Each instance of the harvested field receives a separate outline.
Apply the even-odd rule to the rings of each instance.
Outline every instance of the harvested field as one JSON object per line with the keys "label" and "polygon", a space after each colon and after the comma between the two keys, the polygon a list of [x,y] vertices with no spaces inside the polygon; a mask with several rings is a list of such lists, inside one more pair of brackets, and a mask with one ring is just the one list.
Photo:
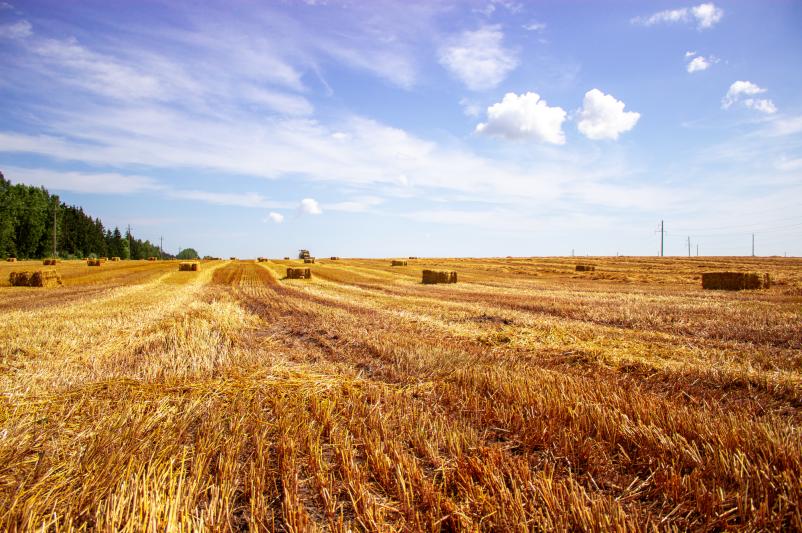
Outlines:
{"label": "harvested field", "polygon": [[[7,286],[10,272],[42,265],[40,260],[0,266],[0,530],[119,530],[139,523],[156,530],[394,531],[649,530],[801,530],[802,518],[802,261],[795,259],[727,258],[592,258],[598,270],[578,273],[569,258],[418,259],[415,268],[393,268],[389,260],[344,259],[316,264],[312,280],[282,279],[295,262],[206,262],[196,276],[178,272],[176,262],[123,261],[92,269],[82,261],[62,261],[55,267],[66,286],[51,292]],[[765,290],[739,292],[703,290],[702,274],[713,271],[769,272],[773,283]],[[460,273],[456,286],[421,286],[421,269]]]}

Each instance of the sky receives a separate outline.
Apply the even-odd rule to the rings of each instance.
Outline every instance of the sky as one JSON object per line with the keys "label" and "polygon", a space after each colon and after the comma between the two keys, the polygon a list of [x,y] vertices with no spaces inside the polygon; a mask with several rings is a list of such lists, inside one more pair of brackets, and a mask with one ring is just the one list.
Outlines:
{"label": "sky", "polygon": [[0,1],[0,171],[11,181],[43,186],[112,226],[131,227],[135,236],[163,243],[173,253],[186,246],[212,256],[289,256],[304,248],[321,257],[657,255],[660,249],[659,224],[663,220],[667,255],[750,255],[754,233],[756,255],[802,255],[802,1],[646,1],[588,2],[491,0],[422,2],[348,1]]}

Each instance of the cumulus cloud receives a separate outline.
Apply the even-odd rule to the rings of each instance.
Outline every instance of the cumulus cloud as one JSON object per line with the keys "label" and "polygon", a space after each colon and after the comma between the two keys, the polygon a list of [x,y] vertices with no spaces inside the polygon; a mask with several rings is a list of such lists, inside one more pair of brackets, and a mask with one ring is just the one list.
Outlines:
{"label": "cumulus cloud", "polygon": [[300,207],[301,211],[307,214],[318,215],[322,213],[322,210],[317,200],[310,198],[306,198],[301,200]]}
{"label": "cumulus cloud", "polygon": [[533,92],[528,92],[519,96],[514,93],[507,93],[500,102],[494,104],[487,109],[487,122],[478,124],[476,128],[476,132],[513,139],[533,138],[539,141],[555,144],[565,144],[565,137],[562,126],[567,114],[561,107],[551,107],[537,94]]}
{"label": "cumulus cloud", "polygon": [[719,62],[718,58],[711,55],[706,57],[701,55],[696,55],[695,52],[686,52],[685,56],[686,58],[693,57],[688,63],[686,68],[687,72],[692,73],[706,70],[715,63]]}
{"label": "cumulus cloud", "polygon": [[503,47],[504,35],[499,26],[494,25],[483,27],[474,31],[465,31],[456,38],[449,44],[441,48],[439,52],[439,59],[440,63],[471,90],[478,91],[494,88],[502,82],[510,72],[518,66],[518,57],[517,51]]}
{"label": "cumulus cloud", "polygon": [[269,220],[275,223],[280,224],[284,221],[284,217],[282,214],[275,212],[270,212],[268,216]]}
{"label": "cumulus cloud", "polygon": [[777,109],[773,102],[769,99],[758,99],[750,97],[767,92],[767,90],[749,81],[739,80],[732,83],[722,100],[722,108],[727,109],[731,107],[736,103],[741,102],[747,107],[765,113],[770,114],[775,113]]}
{"label": "cumulus cloud", "polygon": [[633,129],[640,117],[640,113],[628,111],[624,111],[625,103],[595,88],[584,94],[583,107],[579,110],[577,127],[582,134],[592,140],[609,139],[616,140],[620,134]]}
{"label": "cumulus cloud", "polygon": [[661,11],[653,14],[647,17],[635,17],[632,21],[633,23],[650,26],[662,23],[670,24],[684,22],[684,23],[691,22],[695,23],[699,29],[707,29],[713,27],[716,23],[720,21],[724,14],[723,10],[712,3],[705,3],[695,6]]}
{"label": "cumulus cloud", "polygon": [[11,24],[0,25],[0,38],[17,39],[22,39],[32,35],[32,25],[26,20],[22,20]]}

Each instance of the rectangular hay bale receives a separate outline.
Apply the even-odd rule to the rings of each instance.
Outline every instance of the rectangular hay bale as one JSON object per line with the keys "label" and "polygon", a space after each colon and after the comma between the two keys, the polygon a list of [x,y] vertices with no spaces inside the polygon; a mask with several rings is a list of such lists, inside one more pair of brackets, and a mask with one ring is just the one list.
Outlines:
{"label": "rectangular hay bale", "polygon": [[424,270],[422,272],[422,283],[426,284],[451,283],[457,283],[457,272],[453,271],[446,271]]}
{"label": "rectangular hay bale", "polygon": [[121,259],[122,258],[114,256],[116,257],[112,257],[110,260],[114,262],[121,261]]}
{"label": "rectangular hay bale", "polygon": [[391,262],[391,266],[407,266],[407,261],[403,260],[392,260]]}
{"label": "rectangular hay bale", "polygon": [[102,260],[100,259],[88,259],[87,262],[87,266],[93,267],[96,266],[98,267],[102,265]]}
{"label": "rectangular hay bale", "polygon": [[61,286],[62,282],[58,273],[52,269],[47,271],[19,272],[12,272],[9,279],[13,286],[41,287],[45,288]]}
{"label": "rectangular hay bale", "polygon": [[307,264],[315,263],[315,258],[313,257],[309,258],[305,258],[304,260],[304,263]]}
{"label": "rectangular hay bale", "polygon": [[10,257],[5,260],[8,262],[16,262],[17,260],[17,258],[15,257]]}
{"label": "rectangular hay bale", "polygon": [[183,262],[179,263],[179,271],[199,271],[199,263],[195,262]]}
{"label": "rectangular hay bale", "polygon": [[595,266],[593,265],[582,264],[576,265],[575,270],[579,272],[588,271],[595,271]]}
{"label": "rectangular hay bale", "polygon": [[54,266],[57,264],[57,260],[55,259],[44,259],[43,261],[43,265],[48,266]]}
{"label": "rectangular hay bale", "polygon": [[287,268],[286,275],[286,279],[311,279],[311,268]]}
{"label": "rectangular hay bale", "polygon": [[703,289],[712,290],[752,290],[768,288],[770,285],[770,275],[767,273],[749,272],[708,272],[702,274],[702,285]]}
{"label": "rectangular hay bale", "polygon": [[148,261],[156,261],[157,259],[156,257],[152,256],[147,258]]}

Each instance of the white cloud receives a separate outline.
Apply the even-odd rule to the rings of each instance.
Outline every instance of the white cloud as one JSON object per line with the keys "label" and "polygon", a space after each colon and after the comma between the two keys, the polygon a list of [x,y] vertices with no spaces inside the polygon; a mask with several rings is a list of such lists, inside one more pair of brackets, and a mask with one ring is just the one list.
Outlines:
{"label": "white cloud", "polygon": [[310,198],[306,198],[301,200],[300,207],[301,211],[308,214],[317,215],[321,214],[322,210],[317,200]]}
{"label": "white cloud", "polygon": [[72,171],[58,171],[39,168],[4,167],[3,171],[7,179],[31,185],[40,186],[56,191],[66,191],[84,193],[111,194],[128,194],[149,191],[164,190],[166,187],[150,177],[134,175],[126,175],[115,173],[92,173]]}
{"label": "white cloud", "polygon": [[712,3],[704,3],[689,8],[685,7],[681,8],[661,11],[653,14],[647,17],[636,17],[632,19],[632,23],[648,26],[664,23],[694,22],[700,30],[710,28],[720,21],[724,14],[723,10]]}
{"label": "white cloud", "polygon": [[522,28],[528,31],[533,31],[537,32],[542,31],[546,28],[546,24],[542,22],[534,21],[523,25]]}
{"label": "white cloud", "polygon": [[749,108],[768,114],[774,114],[777,110],[775,104],[769,99],[755,99],[749,98],[744,100],[744,105]]}
{"label": "white cloud", "polygon": [[471,117],[478,117],[481,113],[481,109],[479,105],[475,102],[467,98],[461,98],[459,103],[462,108],[465,115]]}
{"label": "white cloud", "polygon": [[483,27],[474,31],[466,31],[461,34],[449,44],[441,48],[439,54],[439,62],[471,90],[478,91],[494,88],[502,82],[510,72],[518,66],[518,55],[516,51],[503,47],[504,34],[498,25]]}
{"label": "white cloud", "polygon": [[330,204],[326,204],[326,209],[329,210],[349,212],[355,213],[368,212],[374,207],[383,203],[384,201],[382,198],[374,196],[360,196],[347,201],[334,203]]}
{"label": "white cloud", "polygon": [[595,88],[584,94],[583,107],[579,110],[577,127],[580,132],[587,137],[594,140],[605,139],[617,139],[619,135],[634,128],[640,117],[640,113],[624,111],[625,103]]}
{"label": "white cloud", "polygon": [[743,97],[749,97],[764,93],[768,90],[748,81],[739,80],[732,83],[722,100],[722,108],[727,109],[739,102],[742,102],[744,106],[767,114],[775,113],[777,109],[773,102],[768,99],[744,98]]}
{"label": "white cloud", "polygon": [[282,203],[269,200],[260,194],[252,192],[244,193],[232,193],[208,191],[196,190],[169,190],[168,195],[172,197],[184,199],[200,201],[215,205],[255,208],[260,208],[283,207]]}
{"label": "white cloud", "polygon": [[22,20],[11,24],[0,25],[0,38],[19,39],[23,39],[32,35],[32,25],[26,20]]}
{"label": "white cloud", "polygon": [[697,22],[698,26],[702,29],[711,27],[715,24],[720,21],[723,16],[723,10],[717,7],[712,3],[705,3],[691,8],[691,11]]}
{"label": "white cloud", "polygon": [[270,212],[268,216],[268,219],[275,223],[280,224],[284,221],[284,217],[282,214],[275,212]]}
{"label": "white cloud", "polygon": [[[688,63],[686,68],[687,72],[692,73],[707,70],[713,64],[720,62],[717,57],[711,55],[707,57],[701,55],[697,55],[690,61]],[[689,57],[686,52],[686,58]]]}
{"label": "white cloud", "polygon": [[305,98],[301,96],[277,91],[267,90],[256,87],[250,87],[243,91],[244,96],[257,105],[264,106],[279,113],[287,115],[311,115],[314,109],[311,103]]}
{"label": "white cloud", "polygon": [[696,52],[694,51],[686,51],[685,56],[686,59],[690,57],[692,57],[696,55]]}
{"label": "white cloud", "polygon": [[567,114],[561,107],[550,107],[537,93],[528,92],[519,96],[513,93],[507,93],[501,101],[487,108],[487,122],[478,124],[476,128],[476,132],[513,139],[531,138],[544,142],[555,144],[565,144],[565,137],[562,126]]}

